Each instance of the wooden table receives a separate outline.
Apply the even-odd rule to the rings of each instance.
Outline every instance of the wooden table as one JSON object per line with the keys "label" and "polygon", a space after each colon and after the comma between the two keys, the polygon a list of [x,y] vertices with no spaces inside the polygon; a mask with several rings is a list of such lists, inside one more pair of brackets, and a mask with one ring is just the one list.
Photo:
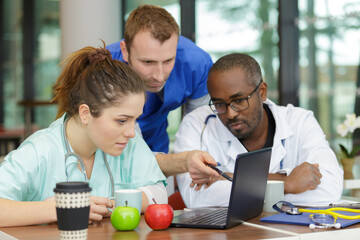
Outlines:
{"label": "wooden table", "polygon": [[[152,231],[147,225],[142,214],[140,225],[135,231],[116,231],[112,226],[109,218],[103,220],[101,223],[89,225],[88,234],[88,240],[119,239],[133,240],[142,239],[151,240],[164,239],[162,240],[171,239],[199,240],[206,239],[222,240],[241,239],[247,240],[258,239],[265,239],[289,237],[289,234],[282,233],[243,224],[239,225],[228,230],[215,230],[199,229],[177,228],[171,228],[161,231]],[[59,232],[56,224],[48,224],[50,225],[45,225],[21,227],[14,227],[0,228],[0,231],[19,239],[40,240],[50,240],[59,239]]]}
{"label": "wooden table", "polygon": [[8,153],[12,150],[17,148],[20,144],[24,135],[24,133],[22,129],[7,130],[1,126],[0,127],[0,157],[1,155],[5,155]]}
{"label": "wooden table", "polygon": [[[194,229],[186,228],[171,228],[161,231],[154,231],[149,228],[146,223],[142,215],[141,221],[138,227],[135,231],[116,231],[112,226],[109,218],[105,219],[99,223],[89,225],[88,234],[88,240],[116,239],[137,240],[139,239],[154,240],[160,239],[165,240],[169,239],[174,240],[180,239],[191,240],[200,240],[204,239],[217,240],[223,240],[242,239],[246,240],[261,239],[277,239],[292,240],[299,239],[304,240],[309,239],[334,239],[338,240],[359,239],[360,233],[360,223],[343,229],[310,229],[305,226],[266,223],[260,222],[260,218],[270,215],[274,213],[263,213],[258,217],[227,230]],[[21,239],[38,240],[52,240],[59,239],[59,232],[56,224],[43,225],[22,227],[16,227],[0,228],[1,231],[15,238]]]}

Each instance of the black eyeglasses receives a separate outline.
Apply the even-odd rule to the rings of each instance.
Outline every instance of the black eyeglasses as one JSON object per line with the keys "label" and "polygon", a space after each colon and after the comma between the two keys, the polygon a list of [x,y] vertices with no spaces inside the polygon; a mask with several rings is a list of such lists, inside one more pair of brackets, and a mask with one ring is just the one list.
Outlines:
{"label": "black eyeglasses", "polygon": [[262,79],[259,84],[256,87],[247,97],[243,98],[235,99],[229,102],[230,103],[220,102],[215,102],[215,103],[210,100],[209,105],[212,111],[216,114],[225,114],[227,111],[229,105],[234,111],[239,112],[248,109],[249,105],[249,99],[257,90],[261,84],[262,83]]}

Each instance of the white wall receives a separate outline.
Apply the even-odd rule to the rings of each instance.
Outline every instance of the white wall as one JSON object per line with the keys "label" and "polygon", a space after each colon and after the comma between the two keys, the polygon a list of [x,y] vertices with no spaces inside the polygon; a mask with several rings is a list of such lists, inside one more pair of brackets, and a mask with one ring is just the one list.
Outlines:
{"label": "white wall", "polygon": [[120,7],[120,1],[116,0],[60,0],[60,24],[62,39],[62,49],[61,60],[65,59],[67,55],[86,46],[92,46],[97,47],[102,46],[100,39],[104,40],[107,45],[120,40],[121,24]]}

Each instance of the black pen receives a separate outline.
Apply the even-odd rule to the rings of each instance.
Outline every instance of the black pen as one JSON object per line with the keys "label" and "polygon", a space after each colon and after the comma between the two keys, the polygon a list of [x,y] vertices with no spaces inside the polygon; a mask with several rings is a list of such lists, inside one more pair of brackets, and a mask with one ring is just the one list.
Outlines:
{"label": "black pen", "polygon": [[216,167],[216,166],[208,164],[208,166],[217,172],[226,179],[232,182],[233,180],[231,177]]}

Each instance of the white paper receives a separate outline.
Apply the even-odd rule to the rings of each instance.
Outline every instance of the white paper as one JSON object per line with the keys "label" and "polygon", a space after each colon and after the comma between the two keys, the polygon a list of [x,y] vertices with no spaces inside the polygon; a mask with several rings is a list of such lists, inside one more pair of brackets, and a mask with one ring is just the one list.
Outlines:
{"label": "white paper", "polygon": [[0,231],[0,239],[3,240],[18,240],[18,239],[11,236],[4,232]]}

